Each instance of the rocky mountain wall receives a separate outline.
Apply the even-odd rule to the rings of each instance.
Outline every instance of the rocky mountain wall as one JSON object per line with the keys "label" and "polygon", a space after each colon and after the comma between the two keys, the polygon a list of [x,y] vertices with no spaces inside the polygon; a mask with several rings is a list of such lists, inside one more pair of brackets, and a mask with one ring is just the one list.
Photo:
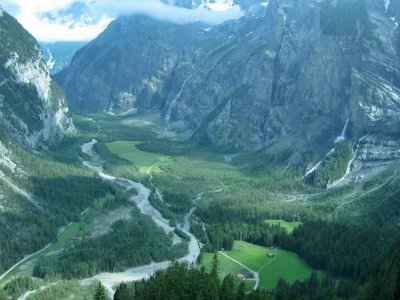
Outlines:
{"label": "rocky mountain wall", "polygon": [[267,3],[255,1],[246,4],[246,16],[211,28],[204,24],[175,25],[140,16],[119,18],[99,37],[76,54],[69,68],[55,76],[66,93],[73,109],[89,111],[106,111],[115,113],[157,111],[168,123],[183,122],[193,131],[193,138],[202,144],[210,144],[248,150],[258,148],[276,143],[295,148],[300,155],[311,151],[313,161],[317,161],[332,149],[335,139],[341,134],[346,123],[345,139],[351,140],[355,148],[362,137],[363,141],[358,148],[361,160],[366,157],[384,161],[399,158],[395,148],[399,146],[400,62],[395,46],[398,8],[389,1],[356,0],[340,1],[271,0]]}
{"label": "rocky mountain wall", "polygon": [[39,144],[52,138],[73,132],[74,126],[68,112],[68,108],[63,94],[56,83],[51,79],[41,51],[34,38],[11,16],[1,10],[0,19],[0,112],[0,126],[19,143],[28,148],[36,148]]}

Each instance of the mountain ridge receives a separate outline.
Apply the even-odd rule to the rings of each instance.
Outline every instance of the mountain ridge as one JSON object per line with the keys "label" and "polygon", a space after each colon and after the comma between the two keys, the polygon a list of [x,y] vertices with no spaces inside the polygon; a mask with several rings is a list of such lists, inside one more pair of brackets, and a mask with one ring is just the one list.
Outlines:
{"label": "mountain ridge", "polygon": [[[241,19],[209,28],[202,24],[176,25],[137,16],[120,18],[113,22],[103,34],[79,51],[67,69],[55,77],[67,94],[73,109],[116,113],[157,111],[169,123],[182,122],[195,133],[194,138],[201,143],[247,150],[256,149],[277,142],[296,149],[300,155],[292,159],[299,161],[304,154],[311,151],[312,161],[317,162],[329,152],[349,119],[350,124],[346,137],[358,151],[352,168],[357,166],[383,164],[400,158],[398,134],[400,113],[397,106],[400,100],[399,79],[399,57],[392,47],[395,31],[392,17],[399,10],[390,2],[386,11],[383,1],[340,1],[334,6],[331,1],[272,1],[266,6],[260,5]],[[237,96],[234,92],[249,85],[248,93]]]}
{"label": "mountain ridge", "polygon": [[74,126],[68,112],[68,108],[63,94],[56,83],[51,79],[41,51],[34,38],[12,17],[7,12],[2,12],[0,19],[2,30],[0,34],[1,45],[0,52],[0,96],[2,108],[2,116],[0,123],[11,136],[21,144],[28,148],[36,148],[40,143],[45,142],[54,137],[65,135],[74,132]]}

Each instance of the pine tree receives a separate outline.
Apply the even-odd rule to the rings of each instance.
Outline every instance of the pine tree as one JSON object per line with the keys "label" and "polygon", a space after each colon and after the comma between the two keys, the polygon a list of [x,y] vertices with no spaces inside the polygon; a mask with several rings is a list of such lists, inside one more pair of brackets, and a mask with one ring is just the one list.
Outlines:
{"label": "pine tree", "polygon": [[197,295],[196,298],[196,300],[204,300],[203,296],[201,295]]}
{"label": "pine tree", "polygon": [[129,300],[131,299],[128,287],[126,284],[127,283],[121,283],[117,288],[115,293],[114,296],[114,300]]}
{"label": "pine tree", "polygon": [[96,288],[95,293],[94,300],[108,300],[108,298],[106,294],[106,291],[103,285],[102,285],[100,281],[98,285]]}
{"label": "pine tree", "polygon": [[236,300],[244,300],[246,298],[245,291],[245,286],[244,282],[241,282],[239,286],[237,291]]}
{"label": "pine tree", "polygon": [[217,281],[219,281],[219,270],[218,272],[219,267],[219,263],[218,258],[216,252],[212,260],[212,264],[211,273],[210,272],[211,277],[215,279]]}
{"label": "pine tree", "polygon": [[215,254],[212,261],[212,266],[210,274],[210,284],[209,288],[210,292],[210,298],[213,300],[217,300],[219,297],[219,289],[220,285],[219,272],[219,263],[218,258],[216,252]]}
{"label": "pine tree", "polygon": [[279,279],[275,290],[275,296],[276,300],[284,300],[288,299],[288,293],[290,286],[284,279]]}
{"label": "pine tree", "polygon": [[220,295],[220,299],[223,300],[229,300],[234,299],[234,280],[232,275],[227,275],[223,280],[222,282]]}

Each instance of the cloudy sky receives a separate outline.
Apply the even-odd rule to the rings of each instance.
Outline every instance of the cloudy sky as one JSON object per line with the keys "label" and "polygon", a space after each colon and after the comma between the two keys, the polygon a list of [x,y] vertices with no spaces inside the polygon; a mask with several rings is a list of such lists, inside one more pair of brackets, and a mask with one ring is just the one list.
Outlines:
{"label": "cloudy sky", "polygon": [[[233,5],[233,0],[214,0],[194,9],[188,9],[166,4],[158,0],[0,0],[1,7],[12,15],[29,31],[40,41],[84,41],[91,40],[104,30],[111,21],[120,15],[135,14],[144,14],[152,17],[177,23],[186,23],[190,22],[201,21],[212,25],[221,23],[227,20],[239,18],[242,14],[240,7]],[[211,0],[205,0],[202,2],[208,2]]]}

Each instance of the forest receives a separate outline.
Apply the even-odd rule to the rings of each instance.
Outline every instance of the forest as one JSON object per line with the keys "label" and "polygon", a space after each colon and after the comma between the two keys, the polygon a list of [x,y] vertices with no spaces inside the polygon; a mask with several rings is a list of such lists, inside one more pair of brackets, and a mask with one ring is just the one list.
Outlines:
{"label": "forest", "polygon": [[[292,284],[280,279],[275,290],[255,290],[247,292],[244,281],[239,283],[230,275],[220,279],[219,272],[219,262],[216,254],[211,262],[210,271],[206,271],[204,267],[200,268],[192,268],[185,264],[174,262],[165,270],[157,272],[149,278],[140,281],[123,283],[117,286],[113,298],[115,300],[175,299],[234,300],[350,300],[397,300],[400,295],[399,273],[400,269],[400,236],[397,236],[385,252],[368,272],[362,282],[361,288],[351,280],[343,279],[339,280],[329,276],[319,277],[316,273],[312,273],[309,278],[302,281],[296,281]],[[94,283],[87,287],[82,286],[76,281],[63,281],[55,284],[42,291],[35,293],[32,299],[50,300],[55,299],[67,299],[72,293],[78,299],[108,300],[107,291],[101,283]],[[6,300],[10,295],[14,300],[26,291],[37,288],[40,284],[29,278],[19,278],[9,283],[0,294],[0,300]]]}
{"label": "forest", "polygon": [[[376,257],[382,254],[383,248],[388,242],[388,236],[381,231],[375,228],[348,226],[344,224],[333,222],[307,220],[293,230],[292,234],[288,234],[286,230],[276,225],[265,224],[266,216],[256,219],[256,214],[246,215],[246,211],[242,211],[238,215],[239,210],[233,210],[225,209],[224,212],[214,208],[200,215],[205,219],[211,250],[231,249],[235,240],[242,240],[262,246],[275,246],[297,253],[314,269],[325,270],[334,276],[353,279],[359,281],[372,264]],[[201,227],[195,227],[195,233],[201,236]],[[210,219],[210,215],[215,216]]]}
{"label": "forest", "polygon": [[[113,224],[109,233],[95,237],[84,238],[80,241],[76,241],[60,253],[42,257],[36,265],[34,269],[34,276],[41,278],[60,278],[69,279],[90,277],[101,272],[115,272],[122,271],[130,267],[145,265],[151,263],[177,259],[187,254],[187,243],[184,242],[173,245],[171,237],[166,235],[163,230],[155,226],[150,217],[143,215],[135,208],[131,219],[118,221]],[[98,249],[102,249],[101,253]]]}
{"label": "forest", "polygon": [[[59,229],[71,222],[78,219],[82,211],[94,203],[96,199],[103,197],[109,193],[114,194],[115,190],[112,186],[108,185],[95,174],[77,163],[68,164],[59,162],[47,155],[42,157],[33,154],[9,141],[8,146],[18,158],[18,162],[24,166],[26,172],[34,174],[28,182],[24,176],[16,176],[7,169],[1,169],[5,174],[11,176],[16,184],[23,189],[30,192],[40,206],[35,206],[31,204],[22,196],[10,190],[10,195],[14,200],[10,209],[2,214],[0,221],[3,225],[0,228],[0,234],[2,238],[0,256],[0,272],[4,271],[27,253],[33,253],[42,248],[49,243],[56,240]],[[62,150],[57,152],[53,152],[52,156],[62,155]],[[12,230],[7,224],[15,224]]]}
{"label": "forest", "polygon": [[[216,255],[213,259],[209,273],[203,268],[189,268],[186,264],[173,263],[166,271],[159,271],[151,277],[134,283],[122,283],[116,290],[113,300],[174,299],[189,299],[240,300],[250,299],[255,300],[344,300],[348,299],[367,300],[371,299],[382,300],[397,300],[400,295],[400,287],[399,276],[400,264],[399,245],[400,237],[397,237],[389,248],[364,279],[361,289],[352,281],[344,279],[340,280],[330,276],[319,277],[316,273],[312,273],[310,277],[303,281],[297,281],[290,284],[281,279],[274,291],[260,290],[245,292],[244,282],[235,283],[233,276],[229,275],[221,280],[218,274],[220,266]],[[102,287],[99,283],[97,290],[100,290],[96,299],[102,299]]]}
{"label": "forest", "polygon": [[190,300],[194,299],[237,300],[253,299],[251,300],[271,299],[266,293],[258,290],[247,294],[245,290],[244,282],[240,282],[239,286],[235,285],[233,276],[229,275],[220,280],[218,273],[218,261],[215,256],[210,273],[206,272],[204,268],[200,269],[190,268],[185,264],[173,263],[167,270],[158,272],[149,279],[135,282],[133,289],[134,293],[133,297],[129,297],[129,293],[124,299],[117,294],[114,299],[124,300],[137,299],[147,300],[164,299],[171,299]]}
{"label": "forest", "polygon": [[[219,150],[206,147],[197,147],[189,142],[176,142],[155,139],[135,145],[137,149],[150,153],[172,155],[174,162],[161,166],[162,172],[154,175],[153,183],[161,192],[164,201],[160,201],[154,192],[151,198],[154,205],[168,218],[174,222],[188,209],[198,193],[206,191],[191,222],[193,232],[205,246],[204,250],[211,251],[231,248],[234,240],[242,240],[263,246],[275,246],[298,253],[313,269],[326,270],[329,278],[340,278],[335,297],[347,299],[361,285],[367,273],[382,254],[391,237],[391,232],[389,219],[379,224],[383,230],[377,230],[378,225],[374,220],[390,212],[383,210],[375,210],[383,213],[376,213],[367,219],[349,215],[342,219],[333,220],[326,217],[330,206],[335,207],[337,201],[352,190],[353,186],[317,195],[305,205],[290,204],[283,206],[279,192],[284,190],[287,194],[296,193],[309,193],[321,191],[327,183],[343,176],[351,156],[351,144],[347,142],[336,142],[334,154],[324,160],[323,166],[316,177],[318,184],[307,185],[300,179],[305,169],[304,165],[287,166],[293,153],[291,149],[276,151],[278,144],[246,154],[235,156],[229,164],[221,163]],[[383,196],[388,206],[396,208],[395,193],[398,189],[397,182],[391,182],[385,192],[370,193],[365,201]],[[300,221],[304,222],[290,234],[283,228],[265,223],[266,219],[284,219],[288,221]],[[390,175],[389,171],[382,174],[378,182],[367,182],[363,188],[367,191],[381,185]],[[319,279],[320,294],[325,295],[333,279],[325,281]],[[303,289],[310,284],[306,281],[295,283],[293,290]],[[173,186],[173,194],[169,193]],[[223,192],[213,192],[219,189]],[[203,230],[203,223],[207,234]]]}
{"label": "forest", "polygon": [[360,300],[386,299],[391,300],[400,299],[400,236],[396,236],[388,248],[383,256],[379,257],[372,268],[368,271],[364,286],[358,298]]}
{"label": "forest", "polygon": [[[222,193],[211,193],[206,195],[196,211],[191,223],[193,232],[206,246],[206,250],[213,251],[223,249],[231,250],[234,240],[242,240],[263,246],[277,246],[297,253],[314,269],[325,270],[332,276],[351,279],[358,284],[374,262],[383,252],[390,239],[392,230],[386,225],[391,224],[387,218],[385,224],[372,222],[382,214],[376,213],[363,222],[370,222],[368,226],[357,224],[358,220],[353,217],[349,226],[341,220],[328,220],[325,216],[330,203],[329,197],[337,201],[353,187],[324,194],[309,202],[308,211],[303,207],[286,209],[282,207],[276,209],[273,202],[269,202],[269,192],[277,190],[311,191],[309,186],[302,185],[297,174],[301,174],[302,166],[282,172],[283,167],[288,161],[291,155],[290,149],[276,153],[266,149],[235,157],[231,164],[241,171],[238,176],[232,169],[214,164],[214,168],[205,164],[202,168],[193,160],[186,160],[196,153],[197,157],[202,157],[198,150],[194,152],[193,147],[187,144],[164,141],[139,143],[138,148],[150,152],[174,153],[174,164],[169,164],[162,168],[165,173],[177,175],[193,182],[198,178],[202,180],[202,184],[208,180],[215,182],[223,179]],[[327,183],[343,176],[351,156],[351,144],[347,142],[338,142],[335,146],[335,152],[324,160],[321,168],[314,177],[316,184],[323,188]],[[384,192],[371,193],[365,201],[381,197],[380,201],[372,201],[378,204],[387,198],[385,206],[391,207],[394,215],[397,208],[395,200],[398,183],[392,182]],[[282,227],[267,224],[265,220],[282,218],[288,221],[302,220],[303,224],[298,227],[290,234]],[[174,182],[174,194],[183,195],[191,193],[181,180],[175,180],[169,175],[168,183]],[[162,173],[156,176],[154,182],[164,195],[170,187],[164,183],[163,177],[168,178]],[[375,188],[379,183],[368,182],[364,185],[366,190]],[[391,215],[390,210],[375,210],[386,216]],[[320,212],[315,209],[321,201],[325,211]],[[196,166],[196,174],[190,173],[190,163]],[[253,188],[264,192],[264,198],[259,197]],[[389,175],[390,171],[382,175],[382,183]],[[272,177],[279,179],[279,183],[272,182]],[[175,201],[185,206],[186,201]],[[202,223],[208,233],[205,237]],[[167,211],[169,207],[161,203]]]}
{"label": "forest", "polygon": [[312,268],[325,270],[335,277],[352,279],[357,282],[363,277],[372,265],[376,258],[383,254],[384,246],[390,242],[384,239],[383,233],[379,229],[360,227],[351,227],[344,224],[333,223],[321,221],[306,221],[301,225],[294,229],[292,234],[282,241],[280,246],[285,249],[297,252]]}

